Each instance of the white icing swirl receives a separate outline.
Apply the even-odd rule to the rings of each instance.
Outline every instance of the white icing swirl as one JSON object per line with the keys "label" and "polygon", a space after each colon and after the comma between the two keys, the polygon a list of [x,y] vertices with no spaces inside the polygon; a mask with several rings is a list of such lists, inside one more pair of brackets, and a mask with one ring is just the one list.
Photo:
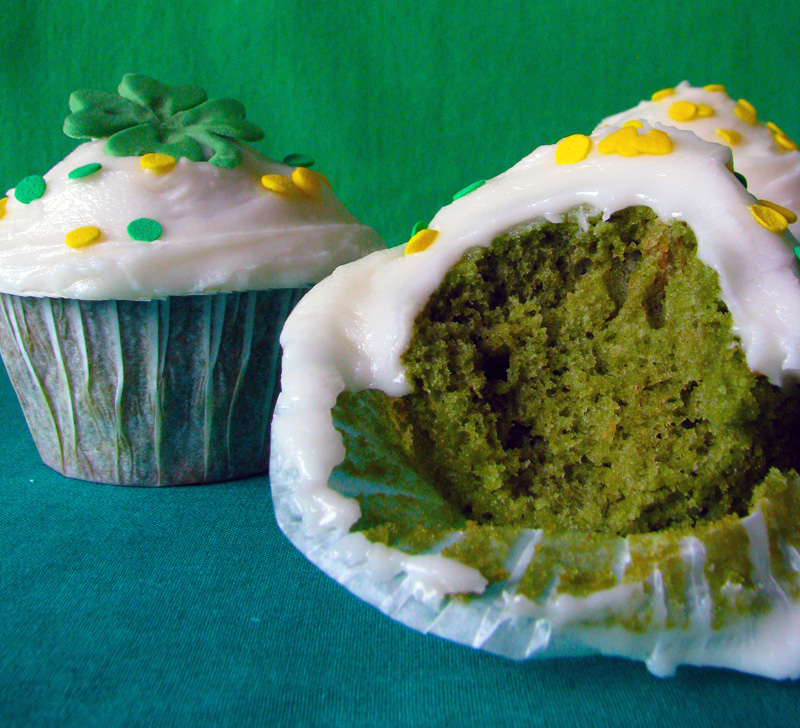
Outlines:
{"label": "white icing swirl", "polygon": [[[141,169],[139,157],[114,157],[103,152],[103,140],[82,144],[44,176],[47,186],[44,196],[25,205],[17,201],[10,190],[4,217],[0,220],[0,291],[13,294],[89,299],[148,299],[168,296],[303,286],[320,280],[339,265],[384,247],[375,231],[358,222],[324,183],[317,197],[298,195],[286,198],[266,190],[259,181],[264,174],[290,175],[293,169],[265,158],[242,145],[243,163],[231,170],[183,159],[167,174],[157,174]],[[164,229],[158,241],[137,243],[126,233],[129,222],[142,217],[156,220]],[[65,245],[67,232],[82,226],[95,226],[101,230],[101,241],[79,250]],[[103,169],[84,178],[68,179],[69,171],[97,161]]]}
{"label": "white icing swirl", "polygon": [[[685,81],[675,87],[675,93],[657,101],[643,101],[635,107],[604,119],[598,129],[608,126],[621,126],[627,121],[640,120],[653,125],[659,124],[690,131],[710,142],[727,144],[717,130],[731,130],[741,135],[739,143],[730,146],[733,155],[735,169],[747,179],[749,189],[757,198],[773,201],[800,215],[800,152],[783,149],[775,142],[773,132],[763,123],[748,124],[734,112],[738,104],[723,91],[711,91],[701,87],[692,87]],[[672,119],[669,114],[670,107],[681,100],[708,106],[714,111],[713,116],[683,122]],[[794,236],[800,238],[800,219],[789,226]]]}

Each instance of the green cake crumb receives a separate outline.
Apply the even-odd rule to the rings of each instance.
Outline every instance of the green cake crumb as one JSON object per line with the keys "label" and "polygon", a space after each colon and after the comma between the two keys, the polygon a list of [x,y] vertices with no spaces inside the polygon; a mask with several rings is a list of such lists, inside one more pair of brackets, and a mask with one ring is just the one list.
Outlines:
{"label": "green cake crumb", "polygon": [[411,343],[403,358],[413,393],[392,401],[393,416],[408,456],[425,467],[445,498],[476,523],[619,534],[648,533],[669,528],[685,528],[746,512],[753,492],[771,467],[796,468],[800,448],[800,417],[793,391],[775,388],[764,376],[751,372],[732,330],[732,317],[721,299],[717,273],[697,259],[695,237],[685,223],[664,223],[650,209],[638,207],[615,213],[608,221],[575,209],[560,223],[542,222],[517,227],[499,236],[488,248],[473,248],[452,268],[416,320]]}

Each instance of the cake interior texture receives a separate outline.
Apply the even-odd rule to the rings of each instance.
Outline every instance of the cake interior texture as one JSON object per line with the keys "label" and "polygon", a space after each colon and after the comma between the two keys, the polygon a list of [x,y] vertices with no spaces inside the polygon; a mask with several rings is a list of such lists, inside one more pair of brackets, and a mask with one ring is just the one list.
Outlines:
{"label": "cake interior texture", "polygon": [[503,232],[487,247],[470,249],[445,277],[416,320],[410,345],[403,358],[413,392],[388,401],[391,418],[406,454],[424,469],[443,496],[471,522],[624,535],[690,527],[747,511],[754,491],[771,470],[797,470],[800,450],[800,411],[795,382],[778,388],[748,366],[721,295],[717,273],[698,259],[696,239],[686,223],[662,221],[648,208],[634,206],[607,218],[579,207],[557,222],[535,221]]}

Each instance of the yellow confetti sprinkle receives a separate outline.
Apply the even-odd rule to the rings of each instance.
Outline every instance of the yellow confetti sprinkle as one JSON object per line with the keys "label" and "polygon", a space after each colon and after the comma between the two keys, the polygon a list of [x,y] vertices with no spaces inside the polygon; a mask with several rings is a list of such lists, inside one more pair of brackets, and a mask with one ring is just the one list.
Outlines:
{"label": "yellow confetti sprinkle", "polygon": [[177,160],[172,155],[157,153],[147,153],[140,158],[140,165],[145,170],[159,174],[164,174],[170,172],[175,166]]}
{"label": "yellow confetti sprinkle", "polygon": [[681,122],[688,122],[698,117],[698,106],[690,101],[678,101],[671,105],[668,112],[671,119]]}
{"label": "yellow confetti sprinkle", "polygon": [[781,214],[789,224],[794,224],[798,219],[797,214],[790,210],[776,203],[766,200],[758,200],[759,205],[767,207]]}
{"label": "yellow confetti sprinkle", "polygon": [[652,94],[651,99],[653,102],[659,101],[675,94],[675,88],[664,88]]}
{"label": "yellow confetti sprinkle", "polygon": [[786,136],[785,132],[773,122],[769,121],[765,124],[773,133]]}
{"label": "yellow confetti sprinkle", "polygon": [[667,133],[662,130],[652,129],[644,135],[638,135],[635,143],[635,147],[641,154],[658,155],[670,154],[673,150],[672,142]]}
{"label": "yellow confetti sprinkle", "polygon": [[709,84],[702,87],[706,90],[710,92],[723,93],[725,92],[726,88],[723,84]]}
{"label": "yellow confetti sprinkle", "polygon": [[562,165],[577,163],[585,159],[592,149],[592,142],[590,138],[582,134],[575,134],[564,138],[558,143],[555,153],[555,160],[557,164]]}
{"label": "yellow confetti sprinkle", "polygon": [[701,104],[697,104],[697,114],[698,118],[709,118],[714,116],[715,112],[713,108],[705,104],[699,103]]}
{"label": "yellow confetti sprinkle", "polygon": [[734,112],[738,118],[747,124],[753,126],[757,124],[757,113],[753,105],[748,102],[744,99],[740,99],[734,109]]}
{"label": "yellow confetti sprinkle", "polygon": [[621,126],[626,127],[643,128],[643,124],[641,121],[637,120],[630,120],[626,122]]}
{"label": "yellow confetti sprinkle", "polygon": [[77,249],[83,248],[99,241],[102,232],[96,227],[92,226],[84,226],[72,230],[66,235],[65,242],[70,247]]}
{"label": "yellow confetti sprinkle", "polygon": [[774,134],[773,138],[777,146],[785,150],[790,151],[794,151],[798,150],[798,145],[794,141],[784,134]]}
{"label": "yellow confetti sprinkle", "polygon": [[0,201],[0,218],[4,217],[5,213],[6,205],[8,197],[3,197]]}
{"label": "yellow confetti sprinkle", "polygon": [[717,135],[721,137],[725,142],[732,146],[738,145],[742,141],[742,136],[737,130],[720,128],[716,130]]}
{"label": "yellow confetti sprinkle", "polygon": [[760,204],[754,204],[749,208],[753,216],[759,224],[774,233],[784,233],[788,228],[788,221],[781,213],[771,207]]}
{"label": "yellow confetti sprinkle", "polygon": [[297,189],[294,182],[289,178],[285,176],[276,174],[267,174],[262,176],[261,181],[262,186],[272,192],[282,196],[288,196],[294,193]]}
{"label": "yellow confetti sprinkle", "polygon": [[738,100],[737,104],[745,109],[750,113],[757,116],[757,112],[754,106],[750,102],[742,98]]}
{"label": "yellow confetti sprinkle", "polygon": [[320,172],[315,170],[314,172],[326,186],[330,189],[332,189],[332,185],[330,181],[324,174]]}
{"label": "yellow confetti sprinkle", "polygon": [[410,238],[405,247],[404,255],[407,255],[422,252],[432,245],[438,236],[438,231],[426,228],[418,232]]}
{"label": "yellow confetti sprinkle", "polygon": [[319,193],[321,185],[321,181],[319,177],[310,170],[304,167],[298,167],[292,173],[291,178],[295,185],[303,192],[310,197],[316,197]]}
{"label": "yellow confetti sprinkle", "polygon": [[[623,153],[619,149],[626,148],[633,148],[632,146],[635,142],[635,138],[638,137],[637,130],[633,127],[624,127],[609,135],[599,142],[597,148],[598,152],[605,154]],[[637,153],[634,148],[634,154],[625,156],[633,156]]]}
{"label": "yellow confetti sprinkle", "polygon": [[665,131],[652,129],[644,135],[639,135],[635,127],[622,127],[622,128],[603,139],[598,145],[597,150],[604,154],[618,154],[622,156],[631,157],[643,154],[658,155],[669,154],[673,149],[672,141]]}

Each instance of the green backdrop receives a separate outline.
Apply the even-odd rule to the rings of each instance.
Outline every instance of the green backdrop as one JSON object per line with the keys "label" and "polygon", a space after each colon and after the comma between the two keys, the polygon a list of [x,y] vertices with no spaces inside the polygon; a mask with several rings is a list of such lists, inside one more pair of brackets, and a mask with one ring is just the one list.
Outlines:
{"label": "green backdrop", "polygon": [[[681,668],[674,680],[653,679],[641,664],[598,658],[517,664],[411,632],[353,598],[298,555],[275,527],[267,477],[217,486],[146,490],[85,484],[60,477],[41,465],[6,377],[0,373],[0,726],[527,726],[796,725],[800,707],[800,684],[767,681],[722,671]],[[354,214],[377,229],[391,246],[405,241],[415,220],[429,218],[456,191],[476,179],[495,176],[540,144],[592,129],[600,119],[681,80],[725,83],[734,97],[744,97],[796,139],[800,138],[800,9],[790,2],[584,2],[568,0],[529,2],[269,2],[246,0],[59,2],[24,0],[4,5],[0,33],[0,183],[7,189],[29,173],[43,173],[76,145],[60,133],[70,91],[84,86],[112,91],[125,71],[143,72],[170,84],[200,84],[213,96],[237,97],[267,134],[255,147],[276,158],[297,150],[312,155]]]}

